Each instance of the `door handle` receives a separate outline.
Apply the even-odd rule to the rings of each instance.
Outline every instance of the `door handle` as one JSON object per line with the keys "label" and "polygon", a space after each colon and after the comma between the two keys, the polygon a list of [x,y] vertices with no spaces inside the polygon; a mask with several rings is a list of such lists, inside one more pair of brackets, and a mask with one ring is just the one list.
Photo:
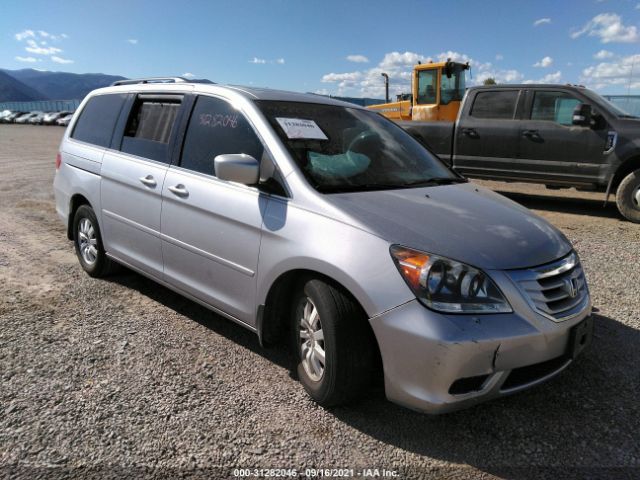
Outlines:
{"label": "door handle", "polygon": [[185,186],[181,184],[176,185],[168,187],[169,191],[170,191],[177,196],[181,197],[183,198],[188,197],[189,193]]}
{"label": "door handle", "polygon": [[463,128],[462,131],[463,134],[473,138],[478,137],[478,135],[477,131],[473,128]]}
{"label": "door handle", "polygon": [[522,136],[529,137],[539,137],[539,133],[538,130],[525,130],[523,131],[522,132]]}
{"label": "door handle", "polygon": [[157,183],[152,175],[147,175],[147,176],[139,178],[140,182],[147,186],[148,187],[153,188],[157,186]]}

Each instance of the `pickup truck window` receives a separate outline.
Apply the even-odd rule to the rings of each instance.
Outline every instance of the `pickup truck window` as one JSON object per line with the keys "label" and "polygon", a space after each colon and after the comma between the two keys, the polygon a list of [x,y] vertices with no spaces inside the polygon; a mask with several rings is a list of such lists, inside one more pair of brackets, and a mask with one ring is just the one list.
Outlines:
{"label": "pickup truck window", "polygon": [[[330,193],[409,188],[463,182],[467,180],[455,174],[399,126],[379,114],[364,109],[330,105],[295,102],[258,100],[256,103],[275,131],[310,184],[320,192]],[[306,127],[307,134],[301,135],[294,129],[289,131],[283,122],[286,118]]]}
{"label": "pickup truck window", "polygon": [[418,71],[418,104],[436,104],[437,100],[436,96],[437,92],[436,88],[437,84],[437,70],[425,70],[421,71]]}
{"label": "pickup truck window", "polygon": [[573,112],[576,106],[582,102],[568,93],[556,91],[535,91],[530,120],[539,120],[552,121],[561,125],[572,126],[572,118]]}
{"label": "pickup truck window", "polygon": [[513,119],[519,92],[518,90],[504,90],[502,91],[483,91],[478,93],[475,98],[470,115],[477,118],[498,119]]}

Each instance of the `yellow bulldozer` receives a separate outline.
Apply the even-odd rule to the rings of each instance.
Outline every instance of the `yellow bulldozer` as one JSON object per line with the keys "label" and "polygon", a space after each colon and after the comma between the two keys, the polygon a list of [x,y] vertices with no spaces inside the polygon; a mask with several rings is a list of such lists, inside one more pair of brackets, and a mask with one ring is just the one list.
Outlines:
{"label": "yellow bulldozer", "polygon": [[454,121],[457,116],[461,101],[465,92],[465,71],[470,68],[468,62],[464,64],[452,61],[448,58],[447,62],[429,63],[415,65],[412,72],[412,90],[410,94],[399,94],[395,102],[390,102],[389,95],[389,76],[385,73],[381,74],[385,78],[386,95],[386,103],[367,107],[378,112],[393,120],[436,121]]}

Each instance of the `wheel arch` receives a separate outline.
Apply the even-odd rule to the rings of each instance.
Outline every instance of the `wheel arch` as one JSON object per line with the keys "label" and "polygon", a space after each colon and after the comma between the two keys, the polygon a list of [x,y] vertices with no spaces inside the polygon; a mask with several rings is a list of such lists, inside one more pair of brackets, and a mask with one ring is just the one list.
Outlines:
{"label": "wheel arch", "polygon": [[76,212],[79,207],[83,205],[89,205],[92,209],[93,207],[89,201],[82,193],[77,193],[71,196],[69,204],[69,213],[67,221],[67,237],[69,240],[73,240],[73,220]]}
{"label": "wheel arch", "polygon": [[615,192],[622,181],[628,174],[636,170],[640,169],[640,155],[635,155],[625,160],[618,166],[613,175],[611,182],[611,191]]}
{"label": "wheel arch", "polygon": [[[280,274],[271,285],[266,295],[264,303],[259,307],[257,322],[257,332],[262,346],[269,346],[278,343],[287,331],[290,310],[292,305],[293,297],[296,292],[296,286],[302,281],[313,278],[325,281],[341,291],[355,302],[361,311],[364,319],[368,320],[369,316],[362,304],[358,299],[345,285],[324,273],[316,270],[298,268],[289,270]],[[366,321],[367,326],[374,338],[376,338],[370,323]],[[376,340],[376,355],[379,355],[379,347]]]}

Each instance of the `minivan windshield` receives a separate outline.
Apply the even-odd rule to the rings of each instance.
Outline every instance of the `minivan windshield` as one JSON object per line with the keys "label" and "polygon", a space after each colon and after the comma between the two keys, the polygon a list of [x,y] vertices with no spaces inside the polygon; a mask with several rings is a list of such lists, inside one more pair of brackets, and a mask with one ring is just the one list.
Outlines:
{"label": "minivan windshield", "polygon": [[397,125],[376,113],[362,109],[331,105],[296,102],[257,100],[257,104],[281,139],[307,179],[317,191],[329,193],[408,188],[466,182],[464,178],[454,173],[412,137]]}

